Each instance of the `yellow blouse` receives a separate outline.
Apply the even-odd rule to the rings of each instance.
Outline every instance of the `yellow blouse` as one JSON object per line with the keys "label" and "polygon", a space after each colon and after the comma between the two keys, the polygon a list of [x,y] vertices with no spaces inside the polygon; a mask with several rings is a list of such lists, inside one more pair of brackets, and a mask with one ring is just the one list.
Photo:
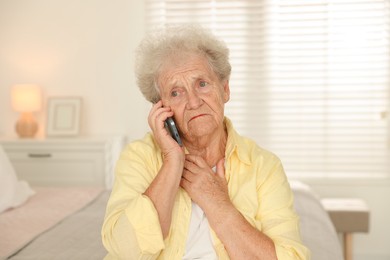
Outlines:
{"label": "yellow blouse", "polygon": [[[155,177],[162,165],[162,154],[152,135],[148,133],[143,139],[129,144],[122,153],[116,167],[116,172],[114,186],[107,207],[106,214],[102,230],[103,243],[109,253],[105,259],[182,259],[185,252],[186,243],[191,213],[191,199],[185,191],[180,188],[175,199],[169,235],[164,241],[160,226],[157,212],[151,200],[146,196],[142,195]],[[252,226],[269,236],[274,242],[279,260],[304,259],[309,259],[309,251],[301,242],[299,231],[299,220],[293,208],[293,195],[286,177],[280,160],[273,154],[259,147],[252,141],[239,135],[233,128],[229,119],[225,118],[228,137],[225,155],[225,176],[227,180],[230,198],[235,206]],[[215,249],[219,259],[229,259],[227,252],[215,233],[211,231]]]}

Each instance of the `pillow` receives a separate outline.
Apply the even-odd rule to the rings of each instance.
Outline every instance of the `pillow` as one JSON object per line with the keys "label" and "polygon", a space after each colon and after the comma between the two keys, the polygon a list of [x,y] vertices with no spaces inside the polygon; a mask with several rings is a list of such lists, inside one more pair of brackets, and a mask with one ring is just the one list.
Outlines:
{"label": "pillow", "polygon": [[331,220],[328,214],[323,207],[319,199],[319,196],[307,185],[301,182],[295,181],[289,181],[294,195],[294,206],[300,218],[300,225],[302,241],[311,251],[311,259],[322,260],[342,260],[343,256],[341,247],[338,236]]}
{"label": "pillow", "polygon": [[28,200],[27,199],[35,193],[30,187],[28,183],[24,181],[18,181],[18,180],[13,167],[11,163],[3,149],[0,144],[0,213],[10,208],[18,207]]}

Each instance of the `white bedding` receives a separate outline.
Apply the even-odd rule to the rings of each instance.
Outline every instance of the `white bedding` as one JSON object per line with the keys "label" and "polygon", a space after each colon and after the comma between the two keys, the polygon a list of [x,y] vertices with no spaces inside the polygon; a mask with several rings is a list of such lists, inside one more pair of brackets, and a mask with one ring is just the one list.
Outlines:
{"label": "white bedding", "polygon": [[342,251],[340,243],[335,229],[328,214],[324,209],[318,197],[310,188],[310,187],[300,182],[290,182],[294,195],[294,205],[297,213],[300,217],[301,236],[304,243],[311,251],[311,260],[343,260]]}
{"label": "white bedding", "polygon": [[64,187],[60,188],[49,187],[45,188],[34,188],[36,194],[29,199],[23,206],[3,212],[0,216],[0,259],[7,257],[24,246],[36,237],[42,234],[42,233],[58,223],[66,217],[74,213],[92,201],[98,194],[102,192],[102,188],[86,188],[78,187],[68,188]]}

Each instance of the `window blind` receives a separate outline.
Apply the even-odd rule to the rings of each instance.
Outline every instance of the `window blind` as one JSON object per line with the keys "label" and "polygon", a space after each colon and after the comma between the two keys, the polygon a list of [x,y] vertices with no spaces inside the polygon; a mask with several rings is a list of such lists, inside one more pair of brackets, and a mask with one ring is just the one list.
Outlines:
{"label": "window blind", "polygon": [[388,118],[390,83],[390,39],[390,9],[388,0],[288,0],[282,1],[230,0],[220,1],[182,0],[148,0],[146,5],[149,28],[166,24],[199,23],[211,29],[226,42],[231,52],[232,73],[230,82],[231,98],[226,107],[226,115],[231,118],[235,126],[240,133],[253,139],[261,146],[275,153],[281,158],[287,173],[290,177],[390,177],[389,130]]}

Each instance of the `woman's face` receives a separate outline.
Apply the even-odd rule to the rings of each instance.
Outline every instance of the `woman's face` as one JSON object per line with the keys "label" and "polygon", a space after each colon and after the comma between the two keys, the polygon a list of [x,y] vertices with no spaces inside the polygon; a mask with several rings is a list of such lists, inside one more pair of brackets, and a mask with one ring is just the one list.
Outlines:
{"label": "woman's face", "polygon": [[175,121],[183,138],[188,141],[201,137],[213,134],[216,131],[224,131],[223,123],[224,115],[224,105],[229,99],[230,93],[228,81],[221,82],[218,77],[212,70],[208,64],[207,60],[204,56],[192,54],[188,54],[183,57],[172,59],[164,63],[161,70],[157,81],[160,91],[161,98],[164,106],[171,108],[174,113]]}

